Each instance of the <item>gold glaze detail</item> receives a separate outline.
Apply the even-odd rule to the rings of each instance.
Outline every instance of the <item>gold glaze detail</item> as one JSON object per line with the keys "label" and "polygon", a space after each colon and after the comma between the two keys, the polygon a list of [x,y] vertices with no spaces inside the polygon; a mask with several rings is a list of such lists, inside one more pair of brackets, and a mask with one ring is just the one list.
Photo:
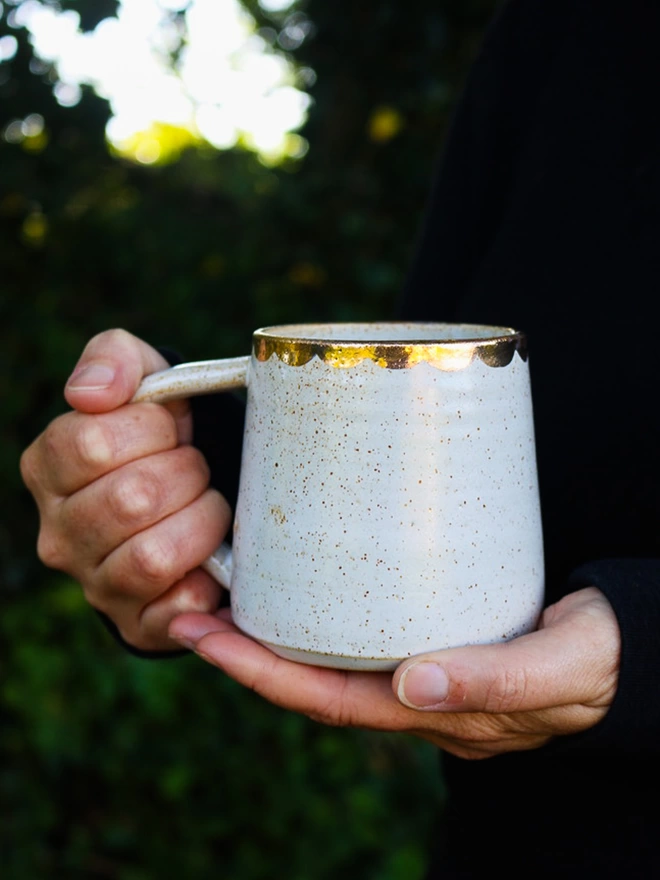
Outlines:
{"label": "gold glaze detail", "polygon": [[307,364],[315,357],[335,368],[348,368],[353,367],[365,360],[370,360],[378,366],[388,369],[403,369],[412,367],[420,363],[427,363],[437,369],[452,372],[467,368],[477,358],[490,367],[504,367],[510,364],[516,352],[524,362],[528,357],[526,337],[513,329],[493,328],[507,334],[495,337],[483,338],[449,339],[435,342],[426,340],[365,342],[361,341],[318,339],[273,335],[277,327],[267,331],[256,331],[253,337],[253,352],[258,361],[265,362],[275,355],[282,363],[292,366],[301,366]]}

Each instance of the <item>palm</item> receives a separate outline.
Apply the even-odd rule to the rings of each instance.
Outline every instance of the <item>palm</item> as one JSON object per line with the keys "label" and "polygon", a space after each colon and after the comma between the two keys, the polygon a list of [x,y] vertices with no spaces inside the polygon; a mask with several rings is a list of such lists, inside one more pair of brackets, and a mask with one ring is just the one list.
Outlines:
{"label": "palm", "polygon": [[[170,635],[192,646],[202,658],[275,704],[325,724],[410,733],[464,758],[482,758],[509,751],[538,748],[554,736],[580,732],[598,723],[606,713],[617,687],[619,635],[616,619],[605,597],[593,587],[571,594],[545,611],[538,631],[505,644],[452,649],[408,660],[392,676],[387,673],[347,672],[303,665],[282,659],[241,633],[233,624],[228,609],[213,615],[181,615],[171,624]],[[396,694],[404,673],[419,662],[441,662],[450,679],[449,692],[441,707],[427,712],[404,705]]]}

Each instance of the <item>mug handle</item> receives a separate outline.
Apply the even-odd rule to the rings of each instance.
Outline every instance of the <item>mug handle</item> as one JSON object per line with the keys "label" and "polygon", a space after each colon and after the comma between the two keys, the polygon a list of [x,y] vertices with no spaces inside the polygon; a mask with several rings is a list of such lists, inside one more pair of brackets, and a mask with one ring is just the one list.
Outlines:
{"label": "mug handle", "polygon": [[[131,402],[152,402],[161,404],[193,396],[247,387],[250,356],[236,358],[185,363],[162,371],[156,372],[144,378]],[[226,589],[230,589],[232,566],[232,553],[229,544],[223,543],[201,566]]]}

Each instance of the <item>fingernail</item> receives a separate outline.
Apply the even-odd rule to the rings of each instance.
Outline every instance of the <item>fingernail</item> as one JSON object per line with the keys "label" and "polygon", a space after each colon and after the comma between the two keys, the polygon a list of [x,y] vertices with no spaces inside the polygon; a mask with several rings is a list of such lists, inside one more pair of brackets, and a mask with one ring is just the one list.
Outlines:
{"label": "fingernail", "polygon": [[418,709],[430,709],[439,708],[447,697],[449,689],[449,680],[446,672],[441,666],[434,662],[422,661],[407,668],[399,681],[397,694],[400,701],[409,708]]}
{"label": "fingernail", "polygon": [[91,363],[75,370],[67,383],[67,387],[71,390],[80,391],[84,390],[87,391],[102,390],[108,388],[112,383],[115,377],[115,373],[114,369],[107,365],[96,363]]}

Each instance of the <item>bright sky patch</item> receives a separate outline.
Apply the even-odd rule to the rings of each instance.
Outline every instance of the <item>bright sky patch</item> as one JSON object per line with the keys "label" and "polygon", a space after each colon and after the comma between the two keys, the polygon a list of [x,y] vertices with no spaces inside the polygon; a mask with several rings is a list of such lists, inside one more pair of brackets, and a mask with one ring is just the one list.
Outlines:
{"label": "bright sky patch", "polygon": [[[294,68],[284,55],[276,53],[256,31],[255,21],[236,0],[191,0],[187,7],[184,42],[176,69],[171,68],[170,53],[182,41],[179,26],[169,13],[186,5],[178,0],[122,0],[116,17],[103,20],[92,33],[81,33],[77,12],[61,12],[37,0],[24,0],[10,14],[12,24],[28,28],[37,55],[55,64],[60,78],[54,93],[62,105],[74,105],[80,97],[80,84],[89,84],[110,103],[112,115],[106,134],[115,149],[145,163],[159,160],[158,149],[144,149],[145,137],[157,140],[158,132],[181,128],[223,150],[238,143],[258,153],[264,161],[275,162],[287,155],[300,156],[306,151],[306,141],[294,132],[303,124],[310,98],[295,86]],[[261,0],[264,10],[288,9],[291,0]],[[0,47],[0,54],[10,55],[13,47],[8,41]],[[143,143],[141,152],[134,150],[135,142]]]}

